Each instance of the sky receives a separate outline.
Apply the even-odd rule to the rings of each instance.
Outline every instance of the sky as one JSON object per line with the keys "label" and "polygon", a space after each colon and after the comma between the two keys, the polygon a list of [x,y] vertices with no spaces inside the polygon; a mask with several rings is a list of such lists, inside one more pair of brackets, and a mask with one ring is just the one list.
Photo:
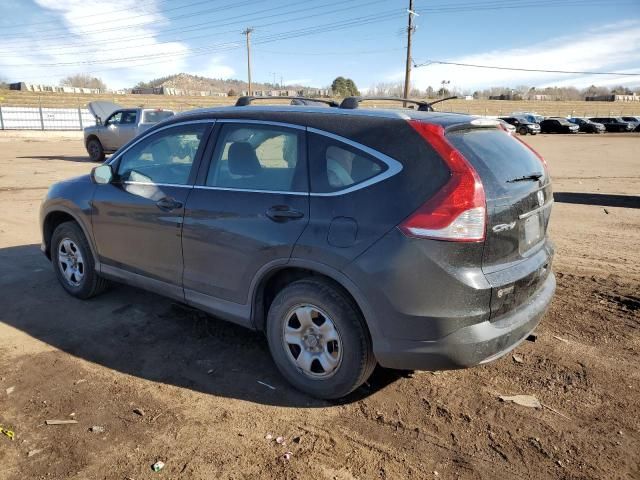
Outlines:
{"label": "sky", "polygon": [[[111,89],[126,88],[141,82],[180,72],[218,78],[247,79],[246,52],[244,29],[252,27],[252,76],[254,81],[325,87],[338,75],[352,78],[362,91],[381,82],[403,82],[406,51],[406,37],[409,0],[27,0],[0,0],[0,80],[55,85],[68,74],[85,73],[102,78]],[[428,64],[412,70],[412,85],[425,90],[429,85],[437,89],[444,79],[461,92],[496,86],[617,86],[640,87],[640,76],[515,72],[429,63],[434,61],[552,70],[640,73],[640,0],[414,0],[415,26],[411,59],[416,64]]]}

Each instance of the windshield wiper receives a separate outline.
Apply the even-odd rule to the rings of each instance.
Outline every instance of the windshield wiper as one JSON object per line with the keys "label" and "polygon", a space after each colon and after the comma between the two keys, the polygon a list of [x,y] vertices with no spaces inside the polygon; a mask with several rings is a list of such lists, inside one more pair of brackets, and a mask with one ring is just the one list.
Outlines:
{"label": "windshield wiper", "polygon": [[541,173],[533,173],[531,174],[509,180],[507,180],[507,183],[512,183],[524,181],[535,181],[541,178],[544,175]]}

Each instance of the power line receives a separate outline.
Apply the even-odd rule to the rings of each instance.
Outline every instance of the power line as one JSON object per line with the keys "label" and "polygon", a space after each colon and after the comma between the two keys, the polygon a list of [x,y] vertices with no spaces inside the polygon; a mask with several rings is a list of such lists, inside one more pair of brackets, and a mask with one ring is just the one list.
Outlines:
{"label": "power line", "polygon": [[572,74],[595,75],[605,75],[628,76],[640,76],[640,73],[614,72],[575,71],[544,69],[539,69],[521,68],[498,66],[473,64],[454,62],[441,61],[437,60],[429,60],[420,64],[414,64],[414,68],[417,68],[427,66],[434,64],[439,64],[459,66],[478,68],[503,70],[532,72],[551,73]]}
{"label": "power line", "polygon": [[[393,10],[363,17],[352,18],[341,22],[334,22],[271,35],[263,37],[257,40],[254,44],[263,44],[268,43],[321,33],[339,30],[351,27],[355,27],[392,20],[396,19],[400,13]],[[204,55],[208,55],[213,52],[227,51],[236,49],[240,47],[240,43],[230,43],[225,43],[199,49],[198,53],[188,54],[176,53],[148,55],[117,59],[106,61],[97,60],[82,62],[71,62],[33,65],[0,65],[1,66],[42,67],[60,67],[99,64],[108,64],[133,61],[161,57],[161,60],[127,65],[126,68],[138,67],[165,63],[169,58],[177,56],[192,57]],[[102,71],[111,71],[115,68],[113,68]]]}
{"label": "power line", "polygon": [[[163,42],[153,42],[149,44],[155,47],[180,41],[191,40],[227,34],[236,34],[237,30],[211,32],[204,35],[184,36],[185,32],[207,29],[211,30],[227,26],[245,24],[253,19],[245,14],[242,14],[226,18],[224,23],[219,23],[219,20],[210,21],[192,25],[188,27],[178,27],[161,31],[162,35],[174,31],[181,35],[179,39]],[[273,13],[265,16],[263,13],[285,8],[290,8],[291,4],[284,6],[255,11],[251,15],[257,15],[256,20],[281,17],[297,13],[305,12],[344,4],[344,1],[334,1],[329,3],[287,11],[283,13]],[[84,42],[82,46],[96,45],[101,47],[105,45],[118,44],[140,39],[156,39],[156,34],[148,34],[117,38],[112,40],[90,42]],[[334,14],[340,12],[374,4],[386,2],[388,0],[375,0],[361,4],[357,4],[346,7],[323,12],[315,13],[314,17]],[[309,19],[309,14],[303,16],[256,25],[260,30],[274,25]],[[47,53],[59,53],[70,48],[72,53],[78,54],[83,53],[92,54],[94,50],[79,52],[76,44],[60,45],[61,49],[47,50]],[[4,45],[13,46],[5,41]],[[307,4],[304,0],[301,4]]]}

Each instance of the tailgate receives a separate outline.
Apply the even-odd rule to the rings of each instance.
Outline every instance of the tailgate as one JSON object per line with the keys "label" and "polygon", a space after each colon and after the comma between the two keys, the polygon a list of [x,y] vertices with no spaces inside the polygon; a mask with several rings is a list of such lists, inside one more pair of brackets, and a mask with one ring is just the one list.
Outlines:
{"label": "tailgate", "polygon": [[550,179],[544,162],[536,153],[522,142],[497,129],[471,129],[450,133],[448,138],[473,166],[481,178],[485,191],[487,206],[486,240],[483,254],[482,271],[495,289],[492,298],[492,316],[505,311],[505,307],[515,308],[533,295],[548,274],[553,248],[547,243],[547,231],[553,199]]}

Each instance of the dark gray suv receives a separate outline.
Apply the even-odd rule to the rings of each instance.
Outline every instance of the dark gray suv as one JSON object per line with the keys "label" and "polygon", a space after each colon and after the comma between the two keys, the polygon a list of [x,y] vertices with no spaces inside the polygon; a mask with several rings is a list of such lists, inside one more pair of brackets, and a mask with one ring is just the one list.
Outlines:
{"label": "dark gray suv", "polygon": [[514,348],[536,327],[551,300],[556,285],[551,269],[553,248],[546,234],[552,203],[551,183],[545,163],[533,150],[501,129],[497,122],[463,115],[402,109],[364,109],[353,98],[346,109],[317,106],[244,106],[195,111],[178,115],[152,128],[123,147],[106,163],[89,174],[53,185],[41,207],[42,246],[66,292],[83,299],[97,295],[110,279],[156,292],[244,326],[265,332],[276,366],[295,387],[319,398],[339,398],[351,392],[366,380],[377,363],[389,368],[434,370],[466,367],[494,360]]}

